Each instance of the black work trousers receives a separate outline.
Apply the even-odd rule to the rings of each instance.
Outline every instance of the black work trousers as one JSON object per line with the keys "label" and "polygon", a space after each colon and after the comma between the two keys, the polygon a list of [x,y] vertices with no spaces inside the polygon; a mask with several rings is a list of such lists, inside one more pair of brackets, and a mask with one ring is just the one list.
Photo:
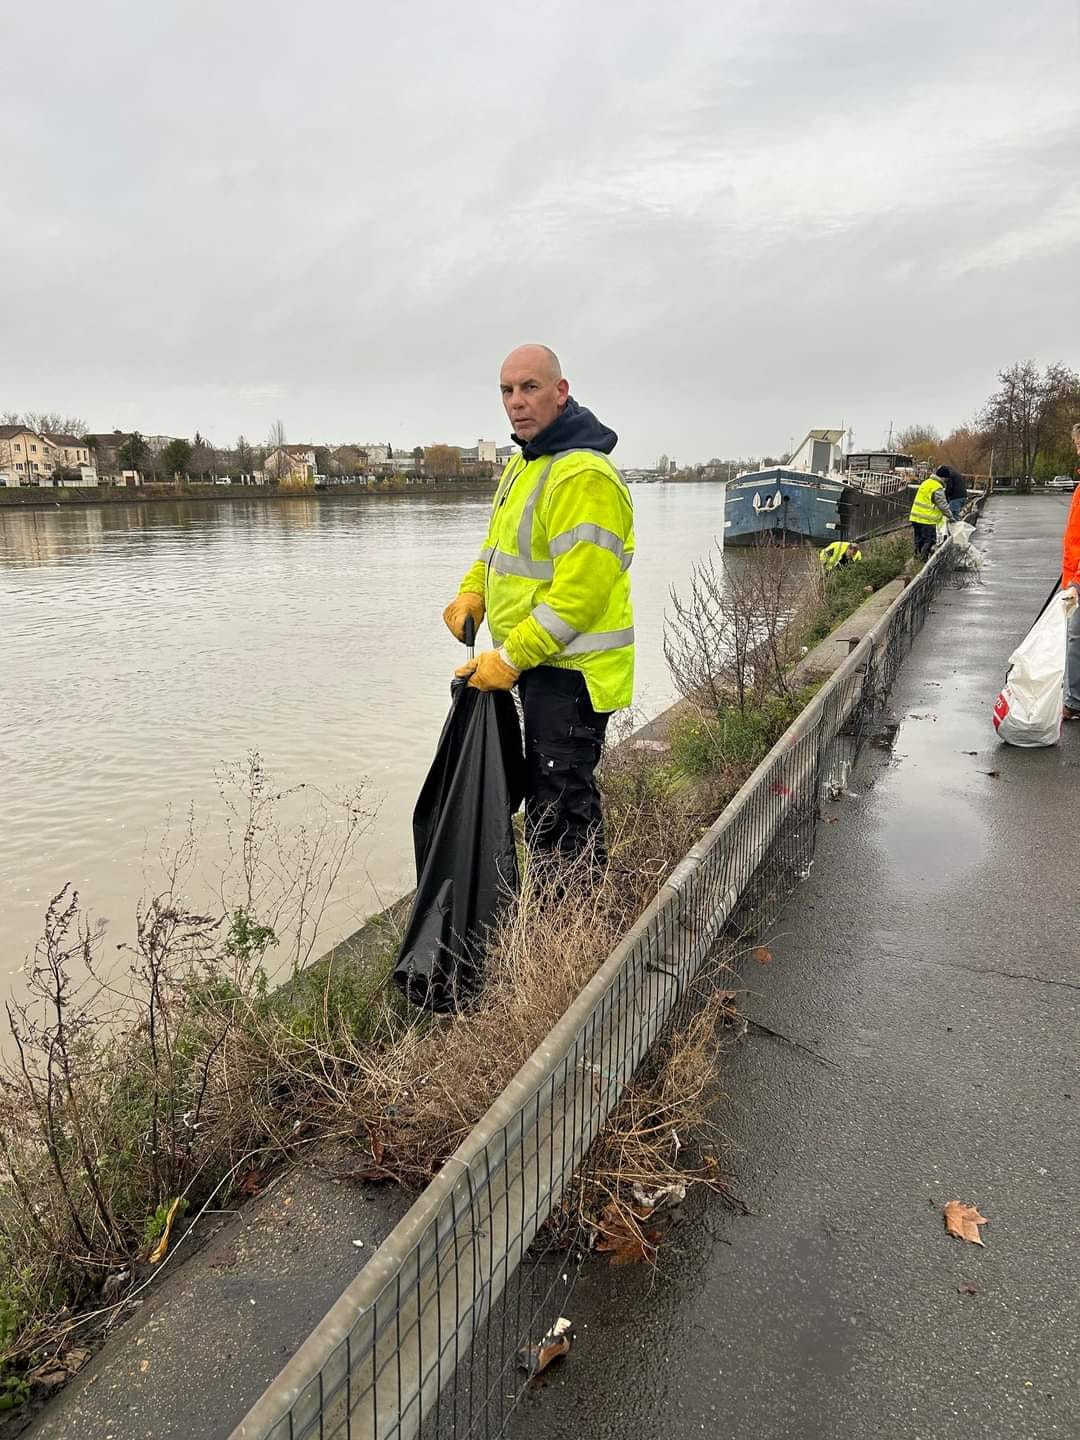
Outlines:
{"label": "black work trousers", "polygon": [[577,671],[545,665],[524,671],[517,684],[523,712],[526,767],[525,832],[527,843],[536,850],[572,861],[592,848],[593,858],[599,866],[606,864],[600,794],[595,775],[610,714],[593,709],[583,675]]}
{"label": "black work trousers", "polygon": [[912,522],[914,546],[917,559],[927,560],[933,549],[937,538],[937,526],[928,524]]}

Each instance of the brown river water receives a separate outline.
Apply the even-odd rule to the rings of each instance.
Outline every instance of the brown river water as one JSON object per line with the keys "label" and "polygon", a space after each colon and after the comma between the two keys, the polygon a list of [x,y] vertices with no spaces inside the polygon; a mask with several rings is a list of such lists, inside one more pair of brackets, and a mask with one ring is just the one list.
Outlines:
{"label": "brown river water", "polygon": [[[50,897],[69,882],[90,911],[108,922],[108,942],[130,939],[138,898],[160,885],[155,860],[171,817],[221,811],[215,772],[256,748],[277,782],[333,788],[361,783],[378,812],[355,854],[320,940],[331,944],[412,883],[410,814],[447,710],[449,676],[464,654],[441,625],[441,612],[482,542],[488,501],[481,496],[407,496],[191,503],[0,511],[0,757],[4,778],[0,823],[0,989],[17,994]],[[633,486],[638,551],[632,573],[637,632],[637,709],[648,718],[674,698],[661,644],[669,586],[681,586],[722,527],[723,487],[717,484]],[[212,891],[215,854],[200,854],[205,887]]]}

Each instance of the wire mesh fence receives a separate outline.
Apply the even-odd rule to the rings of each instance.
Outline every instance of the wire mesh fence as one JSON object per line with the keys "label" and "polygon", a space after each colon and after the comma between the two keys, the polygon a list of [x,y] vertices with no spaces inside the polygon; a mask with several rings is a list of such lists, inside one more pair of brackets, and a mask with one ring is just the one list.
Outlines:
{"label": "wire mesh fence", "polygon": [[590,1151],[630,1082],[676,1018],[685,1012],[725,940],[765,931],[812,862],[821,801],[842,789],[858,748],[881,714],[889,689],[934,597],[951,573],[950,546],[944,546],[818,693],[683,862],[561,1020],[239,1426],[231,1440],[473,1440],[503,1435],[535,1369],[539,1346],[551,1342],[594,1234],[566,1206],[574,1183],[588,1167]]}

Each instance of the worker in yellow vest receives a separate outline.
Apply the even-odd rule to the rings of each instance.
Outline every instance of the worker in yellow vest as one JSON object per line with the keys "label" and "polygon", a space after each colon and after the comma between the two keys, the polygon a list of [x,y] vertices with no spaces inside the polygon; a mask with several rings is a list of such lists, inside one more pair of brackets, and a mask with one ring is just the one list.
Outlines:
{"label": "worker in yellow vest", "polygon": [[523,714],[526,761],[526,836],[532,847],[571,859],[590,849],[601,864],[606,859],[596,771],[610,714],[630,704],[633,690],[634,636],[629,571],[634,552],[633,506],[627,486],[609,459],[618,436],[572,398],[556,354],[543,345],[523,345],[502,363],[500,382],[503,404],[520,451],[506,466],[497,489],[485,544],[442,617],[454,636],[462,640],[467,617],[479,624],[486,615],[494,646],[455,671],[480,690],[517,689]]}
{"label": "worker in yellow vest", "polygon": [[908,519],[912,525],[916,558],[926,560],[933,549],[937,539],[938,528],[950,522],[953,518],[942,477],[937,472],[922,482],[917,489]]}
{"label": "worker in yellow vest", "polygon": [[854,542],[840,541],[834,541],[819,552],[823,572],[827,574],[844,565],[861,561],[863,557],[861,551]]}

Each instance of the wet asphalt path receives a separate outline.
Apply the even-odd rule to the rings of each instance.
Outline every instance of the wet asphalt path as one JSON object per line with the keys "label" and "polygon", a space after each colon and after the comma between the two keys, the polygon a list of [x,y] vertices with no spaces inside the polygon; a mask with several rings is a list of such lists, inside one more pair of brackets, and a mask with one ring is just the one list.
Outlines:
{"label": "wet asphalt path", "polygon": [[[754,1213],[740,1218],[711,1199],[670,1235],[658,1273],[591,1264],[572,1298],[579,1344],[514,1420],[515,1440],[683,1440],[702,1434],[763,1440],[1006,1440],[1080,1436],[1080,1025],[1079,725],[1056,748],[1025,752],[998,745],[989,718],[1008,654],[1045,598],[1058,564],[1066,501],[998,497],[978,530],[987,559],[981,588],[943,592],[899,677],[891,702],[900,727],[892,753],[866,748],[847,798],[830,807],[810,877],[790,902],[770,943],[774,961],[747,976],[746,1014],[814,1049],[828,1064],[753,1030],[726,1061],[729,1101],[718,1118],[729,1134],[733,1189]],[[989,1219],[983,1250],[945,1236],[940,1209],[948,1199],[973,1201]]]}

